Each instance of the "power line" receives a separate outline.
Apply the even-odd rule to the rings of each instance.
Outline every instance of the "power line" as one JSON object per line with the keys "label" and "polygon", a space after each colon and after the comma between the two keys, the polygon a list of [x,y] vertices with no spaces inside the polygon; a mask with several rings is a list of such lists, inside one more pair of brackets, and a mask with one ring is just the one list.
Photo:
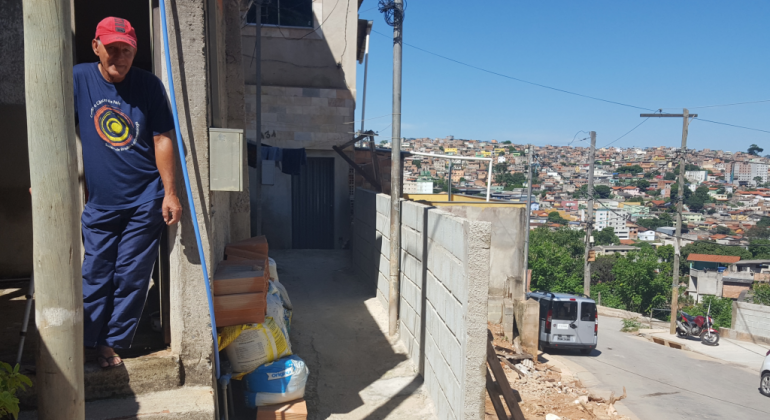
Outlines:
{"label": "power line", "polygon": [[[621,136],[607,144],[601,148],[605,148],[616,142],[629,134],[635,130],[649,119],[649,117],[648,117],[638,124],[633,128]],[[660,112],[660,110],[657,111]]]}
{"label": "power line", "polygon": [[[523,83],[551,90],[576,96],[603,102],[631,108],[652,111],[656,111],[650,108],[647,108],[610,100],[605,99],[553,87],[507,75],[490,70],[457,60],[446,56],[429,51],[411,44],[405,43],[402,44],[449,61],[494,75]],[[371,31],[389,39],[392,38],[375,30]]]}
{"label": "power line", "polygon": [[742,126],[726,123],[709,120],[704,119],[700,118],[693,118],[694,121],[700,121],[723,125],[749,130],[761,132],[768,133],[770,134],[770,131],[768,130],[759,129]]}
{"label": "power line", "polygon": [[[693,107],[689,107],[689,109],[699,109],[710,108],[723,107],[743,105],[762,103],[770,102],[770,99],[766,100],[751,101],[734,103],[701,106]],[[661,109],[680,109],[684,107],[667,107]]]}

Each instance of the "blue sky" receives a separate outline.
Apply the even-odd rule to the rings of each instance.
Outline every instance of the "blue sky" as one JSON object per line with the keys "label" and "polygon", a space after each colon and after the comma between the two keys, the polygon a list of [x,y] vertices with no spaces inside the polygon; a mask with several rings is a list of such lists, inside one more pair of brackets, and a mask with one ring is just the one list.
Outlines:
{"label": "blue sky", "polygon": [[[682,107],[695,107],[770,99],[770,1],[660,1],[602,0],[501,1],[409,0],[406,14],[404,42],[472,65],[536,83],[645,108],[680,114]],[[439,58],[405,45],[403,53],[403,137],[443,137],[453,134],[456,138],[510,140],[516,143],[567,145],[579,130],[597,131],[597,147],[605,146],[643,121],[638,114],[646,111],[573,96],[489,74]],[[370,44],[367,120],[366,128],[380,132],[380,139],[391,138],[390,116],[380,117],[392,113],[392,30],[376,10],[377,0],[365,0],[360,8],[360,18],[374,21],[373,31]],[[745,151],[753,142],[770,152],[770,134],[696,121],[691,124],[687,148]],[[613,145],[622,147],[680,146],[682,119],[662,118],[649,120]],[[770,102],[735,106],[693,109],[701,118],[770,131]],[[360,120],[364,65],[358,65],[358,118]],[[587,140],[572,145],[585,147]],[[580,132],[578,140],[587,136]]]}

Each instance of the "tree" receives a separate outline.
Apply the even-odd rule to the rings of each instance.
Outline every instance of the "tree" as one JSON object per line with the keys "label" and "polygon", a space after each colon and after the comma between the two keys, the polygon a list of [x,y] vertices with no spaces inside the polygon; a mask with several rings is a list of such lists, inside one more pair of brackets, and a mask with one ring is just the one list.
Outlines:
{"label": "tree", "polygon": [[729,235],[732,233],[731,229],[725,226],[717,226],[714,230],[715,234]]}
{"label": "tree", "polygon": [[636,182],[636,186],[645,191],[650,187],[650,182],[644,179],[641,179]]}
{"label": "tree", "polygon": [[643,198],[640,196],[634,196],[636,197],[632,197],[626,200],[626,202],[634,202],[643,203]]}
{"label": "tree", "polygon": [[761,184],[763,180],[764,179],[760,176],[757,176],[752,179],[758,184]]}
{"label": "tree", "polygon": [[462,176],[459,180],[459,182],[463,183],[467,182],[465,178],[463,177]]}
{"label": "tree", "polygon": [[508,149],[509,153],[514,153],[516,151],[514,147],[513,146],[509,146]]}
{"label": "tree", "polygon": [[748,154],[751,155],[758,156],[758,152],[759,153],[763,152],[764,149],[759,147],[755,144],[751,144],[747,151]]}
{"label": "tree", "polygon": [[583,293],[583,255],[585,247],[584,238],[584,232],[576,231],[565,228],[559,229],[553,232],[544,226],[532,231],[530,235],[529,262],[529,267],[532,271],[531,289],[568,293]]}
{"label": "tree", "polygon": [[594,187],[595,194],[596,198],[599,198],[604,199],[609,198],[611,194],[611,188],[605,185],[599,185]]}
{"label": "tree", "polygon": [[508,170],[508,165],[505,163],[498,163],[493,166],[493,173],[498,174],[502,174],[507,172]]}
{"label": "tree", "polygon": [[615,235],[613,227],[606,227],[601,230],[594,233],[595,240],[597,245],[619,245],[620,241],[617,235]]}
{"label": "tree", "polygon": [[421,169],[421,161],[419,160],[413,160],[413,164],[417,167],[418,170]]}
{"label": "tree", "polygon": [[750,241],[748,248],[752,255],[752,258],[759,259],[770,259],[770,240],[766,239],[758,239]]}
{"label": "tree", "polygon": [[513,143],[509,140],[506,140],[507,141],[503,141],[502,145],[503,144],[509,145]]}
{"label": "tree", "polygon": [[443,146],[439,146],[439,150],[443,152],[444,151],[444,147]]}
{"label": "tree", "polygon": [[672,172],[667,172],[664,176],[664,180],[667,180],[672,181],[676,180],[676,175]]}
{"label": "tree", "polygon": [[752,240],[761,239],[770,239],[770,229],[766,226],[760,226],[759,224],[749,229],[745,234],[746,237]]}
{"label": "tree", "polygon": [[505,154],[505,152],[504,151],[500,151],[498,154],[498,156],[504,156]]}
{"label": "tree", "polygon": [[666,302],[671,283],[670,263],[658,263],[658,257],[655,250],[650,247],[646,247],[637,251],[628,253],[625,258],[619,258],[612,270],[616,279],[612,284],[612,290],[624,309],[635,312],[645,313],[652,307],[658,306]]}
{"label": "tree", "polygon": [[631,166],[622,166],[618,168],[617,167],[617,172],[620,173],[624,173],[637,174],[643,172],[643,168],[640,167],[642,166],[637,165],[633,165]]}
{"label": "tree", "polygon": [[725,194],[726,190],[724,187],[719,187],[716,192],[716,194]]}
{"label": "tree", "polygon": [[770,217],[766,216],[762,216],[758,222],[757,222],[756,226],[765,227],[769,227],[770,225]]}
{"label": "tree", "polygon": [[610,283],[614,281],[615,277],[612,271],[613,266],[619,257],[615,254],[610,254],[612,255],[597,256],[596,261],[591,264],[591,285],[593,286],[604,283]]}
{"label": "tree", "polygon": [[568,220],[561,217],[561,216],[558,211],[553,211],[548,214],[548,218],[547,219],[549,223],[556,223],[562,225],[566,225],[568,222]]}

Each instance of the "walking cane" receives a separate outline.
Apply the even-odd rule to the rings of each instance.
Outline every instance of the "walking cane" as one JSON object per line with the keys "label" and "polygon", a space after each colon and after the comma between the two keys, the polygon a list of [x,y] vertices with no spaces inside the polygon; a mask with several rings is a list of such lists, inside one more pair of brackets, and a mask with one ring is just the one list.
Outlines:
{"label": "walking cane", "polygon": [[22,328],[20,332],[20,341],[16,360],[16,364],[20,364],[22,357],[23,349],[26,337],[29,320],[33,301],[34,287],[34,272],[30,278],[28,290],[27,294],[25,295],[26,299],[26,305],[23,319]]}

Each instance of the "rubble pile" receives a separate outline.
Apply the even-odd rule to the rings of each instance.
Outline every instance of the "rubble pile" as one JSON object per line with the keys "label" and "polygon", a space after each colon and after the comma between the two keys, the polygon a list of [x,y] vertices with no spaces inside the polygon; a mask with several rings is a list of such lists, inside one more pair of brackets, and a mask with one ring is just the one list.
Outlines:
{"label": "rubble pile", "polygon": [[[608,395],[601,395],[591,392],[582,386],[579,381],[568,373],[563,373],[561,369],[555,366],[526,359],[514,364],[502,356],[501,363],[512,388],[519,392],[522,400],[520,406],[527,420],[630,420],[626,417],[618,414],[613,404],[626,397],[625,388],[622,396]],[[491,420],[496,420],[495,412],[488,409],[486,419]]]}

